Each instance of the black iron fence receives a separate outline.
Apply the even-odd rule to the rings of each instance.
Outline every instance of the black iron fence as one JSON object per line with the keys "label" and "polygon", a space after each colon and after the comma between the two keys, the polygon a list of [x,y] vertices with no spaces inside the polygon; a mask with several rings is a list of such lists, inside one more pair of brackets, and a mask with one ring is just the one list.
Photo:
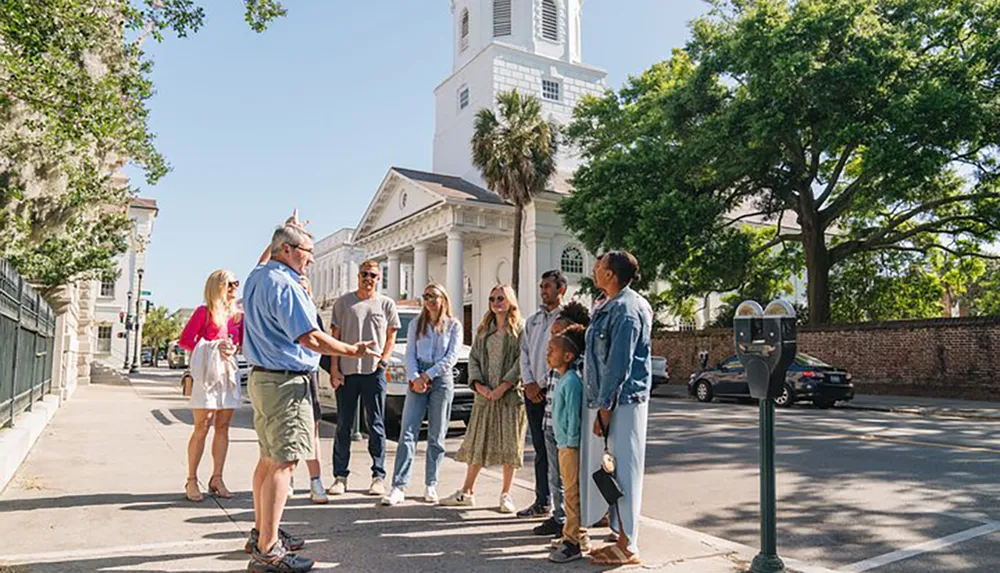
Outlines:
{"label": "black iron fence", "polygon": [[0,428],[9,425],[17,414],[32,408],[33,404],[51,391],[52,378],[55,317],[53,311],[35,290],[28,285],[6,260],[0,259]]}

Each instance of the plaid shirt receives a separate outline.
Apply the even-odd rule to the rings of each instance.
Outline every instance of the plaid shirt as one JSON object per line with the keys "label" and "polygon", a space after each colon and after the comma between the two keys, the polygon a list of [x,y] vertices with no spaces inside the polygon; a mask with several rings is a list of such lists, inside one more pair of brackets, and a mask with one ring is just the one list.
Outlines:
{"label": "plaid shirt", "polygon": [[[546,431],[552,429],[552,411],[553,399],[560,376],[553,368],[548,373],[547,380],[545,401],[546,399],[543,421],[543,426]],[[583,356],[576,359],[572,365],[572,367],[577,373],[581,380],[583,379]]]}

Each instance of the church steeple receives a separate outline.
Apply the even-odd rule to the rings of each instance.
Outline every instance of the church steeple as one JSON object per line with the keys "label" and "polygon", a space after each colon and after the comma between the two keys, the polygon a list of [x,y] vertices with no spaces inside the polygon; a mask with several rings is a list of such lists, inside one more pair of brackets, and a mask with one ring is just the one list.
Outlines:
{"label": "church steeple", "polygon": [[570,63],[581,63],[580,31],[582,0],[450,0],[453,17],[454,45],[453,70],[458,70],[492,43],[502,43],[539,55]]}
{"label": "church steeple", "polygon": [[[451,0],[454,36],[453,48],[454,60],[452,75],[435,89],[436,111],[433,168],[435,172],[462,177],[471,182],[482,185],[481,176],[471,163],[470,145],[477,109],[494,107],[497,94],[503,91],[516,90],[540,99],[545,119],[564,125],[571,121],[573,108],[585,95],[602,93],[605,72],[581,63],[580,29],[582,0]],[[557,178],[566,179],[577,164],[571,150],[563,148],[557,158]]]}

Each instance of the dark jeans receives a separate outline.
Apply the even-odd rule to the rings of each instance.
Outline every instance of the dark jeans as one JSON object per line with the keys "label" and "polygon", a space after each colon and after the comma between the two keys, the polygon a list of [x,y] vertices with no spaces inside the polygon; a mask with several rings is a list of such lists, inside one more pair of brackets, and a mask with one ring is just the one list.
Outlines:
{"label": "dark jeans", "polygon": [[549,506],[550,502],[550,495],[548,475],[548,457],[544,432],[544,424],[545,402],[536,404],[525,396],[525,401],[529,426],[533,447],[535,453],[534,462],[535,490],[535,504]]}
{"label": "dark jeans", "polygon": [[351,432],[357,408],[359,395],[363,405],[369,432],[368,449],[372,459],[372,477],[385,478],[386,474],[384,467],[386,444],[384,417],[386,393],[385,369],[379,368],[375,373],[367,375],[358,374],[345,376],[345,383],[336,391],[337,409],[337,431],[334,444],[333,461],[335,477],[347,477],[350,473],[349,469],[351,449]]}

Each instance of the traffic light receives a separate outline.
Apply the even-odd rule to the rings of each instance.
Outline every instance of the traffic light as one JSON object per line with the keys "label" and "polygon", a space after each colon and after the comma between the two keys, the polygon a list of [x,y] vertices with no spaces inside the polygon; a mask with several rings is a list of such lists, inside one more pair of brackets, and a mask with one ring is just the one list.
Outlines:
{"label": "traffic light", "polygon": [[125,312],[120,312],[118,313],[119,317],[119,321],[120,323],[124,323],[126,314]]}
{"label": "traffic light", "polygon": [[153,307],[154,306],[152,301],[146,299],[145,304],[145,313],[148,314],[152,311]]}

